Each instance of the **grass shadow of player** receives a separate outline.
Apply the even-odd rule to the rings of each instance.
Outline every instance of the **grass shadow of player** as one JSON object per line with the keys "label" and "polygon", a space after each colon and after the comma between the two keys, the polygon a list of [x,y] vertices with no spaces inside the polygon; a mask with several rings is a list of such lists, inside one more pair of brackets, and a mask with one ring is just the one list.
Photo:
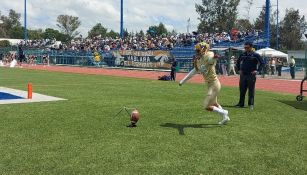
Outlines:
{"label": "grass shadow of player", "polygon": [[292,107],[296,109],[307,111],[307,101],[297,102],[299,101],[291,100],[293,101],[287,100],[278,100],[278,102],[285,104]]}
{"label": "grass shadow of player", "polygon": [[180,135],[185,135],[184,133],[184,129],[187,128],[210,128],[221,127],[221,125],[215,124],[176,124],[170,123],[166,123],[159,126],[164,127],[177,129]]}

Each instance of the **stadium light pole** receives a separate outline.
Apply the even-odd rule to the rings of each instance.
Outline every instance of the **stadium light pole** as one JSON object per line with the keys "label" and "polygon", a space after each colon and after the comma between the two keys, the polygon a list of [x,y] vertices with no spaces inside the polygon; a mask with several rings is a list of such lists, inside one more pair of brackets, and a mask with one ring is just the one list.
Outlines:
{"label": "stadium light pole", "polygon": [[266,43],[266,47],[270,47],[270,0],[266,0],[266,7],[265,22],[265,31]]}
{"label": "stadium light pole", "polygon": [[123,0],[121,0],[121,7],[120,22],[120,34],[121,38],[124,38],[124,33],[123,24],[124,23],[123,19],[124,21],[123,16]]}
{"label": "stadium light pole", "polygon": [[27,0],[24,0],[24,35],[25,45],[26,43],[28,38],[27,33]]}

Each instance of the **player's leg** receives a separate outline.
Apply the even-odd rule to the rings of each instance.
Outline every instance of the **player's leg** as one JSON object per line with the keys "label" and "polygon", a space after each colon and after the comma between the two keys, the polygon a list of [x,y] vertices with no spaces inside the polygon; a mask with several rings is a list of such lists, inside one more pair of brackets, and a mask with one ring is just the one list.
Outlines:
{"label": "player's leg", "polygon": [[213,110],[223,110],[218,113],[224,118],[218,123],[220,124],[224,124],[228,122],[229,120],[230,122],[230,119],[228,115],[228,111],[223,109],[221,105],[220,106],[218,102],[217,98],[219,94],[221,88],[221,84],[220,84],[219,80],[218,80],[214,82],[213,87],[212,94],[215,98],[215,104],[217,104],[218,105],[218,109],[213,108]]}
{"label": "player's leg", "polygon": [[209,83],[208,86],[208,94],[205,100],[204,101],[204,108],[209,111],[218,113],[219,114],[222,116],[223,116],[223,120],[218,123],[220,124],[225,124],[228,120],[229,122],[228,111],[223,109],[216,106],[214,105],[218,105],[217,100],[217,96],[220,89],[220,85],[218,81],[218,83],[214,82],[215,83]]}

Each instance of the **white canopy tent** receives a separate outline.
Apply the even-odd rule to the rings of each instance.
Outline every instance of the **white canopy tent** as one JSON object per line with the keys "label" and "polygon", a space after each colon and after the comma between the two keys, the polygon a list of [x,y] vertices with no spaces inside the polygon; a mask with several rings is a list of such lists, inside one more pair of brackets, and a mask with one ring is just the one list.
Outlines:
{"label": "white canopy tent", "polygon": [[286,54],[280,51],[269,48],[266,48],[258,50],[255,52],[259,54],[262,56],[268,57],[272,57],[285,58],[287,61],[288,63],[288,54]]}

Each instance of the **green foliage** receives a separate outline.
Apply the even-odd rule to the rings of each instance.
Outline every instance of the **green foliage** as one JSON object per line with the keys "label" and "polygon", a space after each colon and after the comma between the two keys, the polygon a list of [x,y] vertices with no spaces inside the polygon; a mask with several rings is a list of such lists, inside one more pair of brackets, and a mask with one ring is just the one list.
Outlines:
{"label": "green foliage", "polygon": [[0,25],[0,37],[18,39],[23,38],[21,33],[22,29],[20,21],[20,17],[21,15],[15,11],[11,9],[10,8],[9,14],[10,15],[6,16],[0,14],[0,18],[3,23],[3,24]]}
{"label": "green foliage", "polygon": [[253,25],[251,23],[248,19],[238,19],[235,24],[235,28],[236,28],[241,31],[251,30],[254,29]]}
{"label": "green foliage", "polygon": [[196,10],[200,17],[199,16],[200,23],[198,27],[198,31],[204,33],[208,32],[212,33],[215,32],[230,31],[234,26],[235,20],[236,22],[238,12],[237,10],[240,0],[202,0],[202,4],[196,4]]}
{"label": "green foliage", "polygon": [[3,47],[9,47],[10,46],[10,42],[7,40],[4,40],[0,41],[0,48]]}
{"label": "green foliage", "polygon": [[112,30],[109,32],[108,33],[108,29],[101,25],[103,24],[99,23],[95,25],[88,33],[88,37],[91,38],[98,36],[101,36],[103,38],[107,37],[111,37],[114,38],[119,37],[119,33],[116,32]]}
{"label": "green foliage", "polygon": [[43,30],[42,29],[39,29],[35,30],[28,30],[28,36],[30,40],[44,39],[43,38]]}
{"label": "green foliage", "polygon": [[139,33],[140,36],[143,37],[145,36],[145,34],[143,30],[142,29]]}
{"label": "green foliage", "polygon": [[99,23],[95,25],[88,33],[88,37],[91,38],[95,37],[99,35],[104,38],[105,37],[107,36],[107,31],[108,29],[104,27],[103,27],[101,23]]}
{"label": "green foliage", "polygon": [[168,31],[163,23],[159,23],[159,25],[154,26],[150,26],[148,30],[147,29],[147,34],[153,36],[166,36],[168,33]]}
{"label": "green foliage", "polygon": [[112,38],[116,38],[120,36],[119,33],[116,32],[112,30],[111,31],[107,33],[107,36]]}
{"label": "green foliage", "polygon": [[286,10],[286,14],[282,22],[281,23],[281,42],[282,48],[290,50],[301,49],[303,49],[303,44],[301,41],[300,24],[305,23],[306,23],[304,16],[302,17],[300,16],[299,11],[300,10],[295,10],[291,8]]}
{"label": "green foliage", "polygon": [[261,11],[260,12],[259,16],[257,17],[255,23],[254,21],[254,25],[255,29],[264,31],[265,25],[265,6],[263,6]]}
{"label": "green foliage", "polygon": [[70,36],[69,38],[69,36],[59,32],[60,31],[51,28],[47,28],[43,34],[43,38],[46,39],[54,39],[54,38],[58,41],[66,42],[69,41]]}
{"label": "green foliage", "polygon": [[[300,103],[295,101],[295,96],[257,91],[256,98],[255,110],[231,108],[227,108],[230,113],[231,121],[225,126],[215,125],[221,118],[218,114],[204,111],[201,104],[205,96],[204,85],[198,84],[189,84],[179,87],[177,83],[96,75],[85,75],[16,69],[0,68],[1,86],[26,90],[26,84],[32,81],[34,92],[68,99],[66,101],[8,105],[0,105],[1,116],[0,121],[0,166],[1,174],[17,175],[22,174],[163,174],[171,175],[186,174],[217,174],[221,175],[254,174],[268,175],[277,174],[287,174],[304,175],[307,171],[307,153],[306,149],[307,141],[307,100]],[[239,93],[237,88],[222,87],[219,100],[223,106],[232,106],[237,102]],[[136,128],[126,128],[130,117],[125,113],[115,116],[123,106],[139,108],[141,118]]]}
{"label": "green foliage", "polygon": [[130,35],[127,29],[127,27],[124,31],[124,37],[130,37]]}
{"label": "green foliage", "polygon": [[76,31],[80,26],[81,24],[81,20],[80,22],[79,17],[76,17],[68,15],[59,15],[57,18],[57,26],[61,29],[62,33],[70,37],[70,39],[74,38],[75,37],[80,33]]}
{"label": "green foliage", "polygon": [[18,26],[16,26],[12,28],[9,30],[9,35],[10,37],[8,38],[20,39],[24,38],[24,27]]}

